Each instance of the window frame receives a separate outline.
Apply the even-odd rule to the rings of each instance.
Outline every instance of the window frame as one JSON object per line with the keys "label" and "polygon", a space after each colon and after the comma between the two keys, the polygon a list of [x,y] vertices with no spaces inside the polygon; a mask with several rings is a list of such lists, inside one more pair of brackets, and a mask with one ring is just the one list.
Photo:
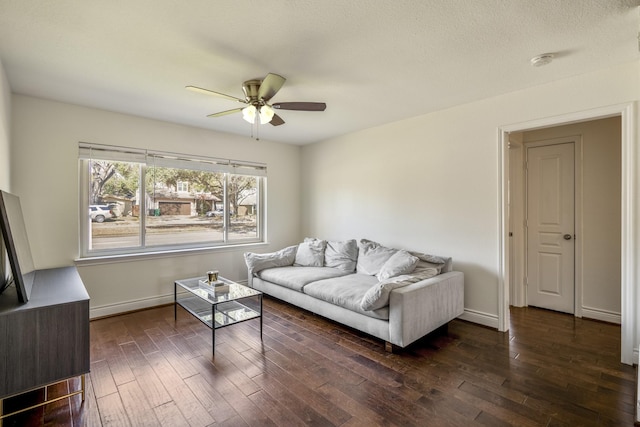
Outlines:
{"label": "window frame", "polygon": [[[198,250],[209,250],[217,248],[229,248],[266,243],[266,193],[267,165],[261,163],[166,152],[137,149],[99,144],[80,142],[78,162],[79,184],[79,260],[86,259],[107,258],[117,256],[130,256],[160,253],[173,253]],[[222,229],[223,241],[212,241],[146,246],[147,221],[146,197],[139,197],[140,220],[139,225],[139,245],[134,247],[101,249],[89,249],[91,245],[91,220],[89,212],[91,179],[90,164],[91,159],[136,163],[140,163],[139,194],[147,194],[146,181],[147,168],[151,166],[159,166],[193,171],[214,172],[223,173],[223,201],[224,211]],[[252,176],[256,178],[256,233],[253,237],[229,239],[230,223],[228,189],[229,175]]]}

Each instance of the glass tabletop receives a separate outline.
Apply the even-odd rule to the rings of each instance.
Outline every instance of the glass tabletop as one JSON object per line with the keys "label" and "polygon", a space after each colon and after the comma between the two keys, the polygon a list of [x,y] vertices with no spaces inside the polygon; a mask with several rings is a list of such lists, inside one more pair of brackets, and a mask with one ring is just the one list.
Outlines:
{"label": "glass tabletop", "polygon": [[244,285],[239,284],[228,279],[221,277],[215,285],[209,285],[205,276],[193,278],[177,280],[176,284],[195,295],[207,301],[215,303],[219,303],[236,300],[249,297],[261,295],[261,292]]}

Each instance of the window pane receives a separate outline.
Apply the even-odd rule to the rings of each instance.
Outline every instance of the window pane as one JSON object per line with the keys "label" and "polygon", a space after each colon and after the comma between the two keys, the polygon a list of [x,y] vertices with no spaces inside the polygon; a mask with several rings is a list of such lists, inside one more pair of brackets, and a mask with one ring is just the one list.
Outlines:
{"label": "window pane", "polygon": [[257,220],[258,216],[258,180],[255,176],[229,175],[227,192],[229,200],[230,216],[229,231],[228,236],[229,240],[250,239],[255,239],[259,237]]}
{"label": "window pane", "polygon": [[90,179],[89,212],[90,229],[89,250],[109,250],[140,246],[139,204],[136,197],[139,193],[140,171],[141,164],[137,163],[96,160],[91,160],[89,163]]}
{"label": "window pane", "polygon": [[224,175],[220,173],[162,167],[148,167],[146,177],[147,190],[146,203],[148,208],[146,214],[146,246],[181,245],[185,244],[219,242],[223,241],[223,215],[216,215],[217,209],[223,208],[223,183]]}

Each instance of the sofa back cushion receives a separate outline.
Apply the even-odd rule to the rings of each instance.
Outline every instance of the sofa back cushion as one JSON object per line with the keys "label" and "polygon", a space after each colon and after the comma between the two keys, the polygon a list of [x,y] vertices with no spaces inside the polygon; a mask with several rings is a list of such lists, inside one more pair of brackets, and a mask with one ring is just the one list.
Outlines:
{"label": "sofa back cushion", "polygon": [[362,239],[358,242],[358,257],[356,271],[360,274],[365,274],[374,276],[378,274],[383,266],[397,251],[396,249],[388,248],[370,240]]}
{"label": "sofa back cushion", "polygon": [[339,241],[327,241],[324,257],[324,266],[329,267],[336,268],[349,273],[356,271],[356,264],[358,256],[358,248],[356,240],[352,239],[353,240]]}
{"label": "sofa back cushion", "polygon": [[323,267],[324,263],[324,256],[326,244],[326,241],[317,239],[311,239],[307,238],[304,242],[300,243],[297,248],[294,262],[294,266],[319,267]]}

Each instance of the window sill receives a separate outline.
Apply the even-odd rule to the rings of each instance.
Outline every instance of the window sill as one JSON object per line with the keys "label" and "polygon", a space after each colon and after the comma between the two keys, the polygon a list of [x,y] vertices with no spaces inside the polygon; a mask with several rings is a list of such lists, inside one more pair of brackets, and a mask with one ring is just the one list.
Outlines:
{"label": "window sill", "polygon": [[147,252],[126,254],[93,256],[74,259],[76,266],[85,266],[131,262],[153,259],[172,258],[179,256],[187,256],[221,252],[229,252],[246,251],[247,249],[267,246],[268,242],[258,242],[254,243],[200,248],[178,249]]}

